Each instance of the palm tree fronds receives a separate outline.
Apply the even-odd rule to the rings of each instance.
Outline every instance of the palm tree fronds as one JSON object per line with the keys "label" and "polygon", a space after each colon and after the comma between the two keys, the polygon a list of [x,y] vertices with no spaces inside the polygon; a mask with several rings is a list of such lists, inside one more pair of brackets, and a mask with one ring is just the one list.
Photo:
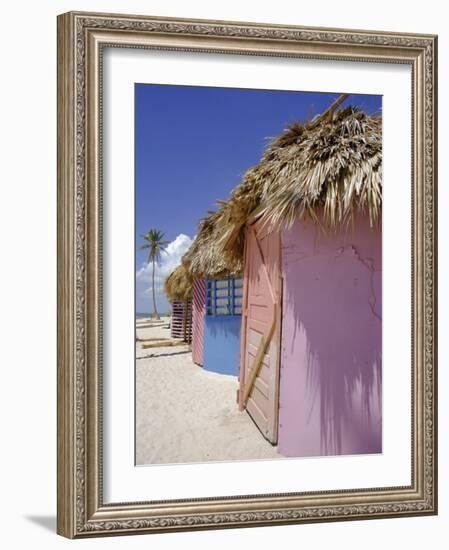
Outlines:
{"label": "palm tree fronds", "polygon": [[153,308],[153,314],[156,318],[160,318],[157,309],[155,293],[155,264],[161,259],[161,253],[166,251],[169,241],[164,240],[164,233],[159,230],[152,228],[145,234],[141,236],[145,242],[140,248],[140,250],[148,250],[148,263],[152,262],[152,286]]}

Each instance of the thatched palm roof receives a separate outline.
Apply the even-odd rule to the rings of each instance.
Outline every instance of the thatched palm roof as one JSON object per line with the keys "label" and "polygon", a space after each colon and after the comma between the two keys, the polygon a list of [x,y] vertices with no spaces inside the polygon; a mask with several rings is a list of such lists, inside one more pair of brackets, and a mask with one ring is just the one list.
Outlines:
{"label": "thatched palm roof", "polygon": [[220,236],[219,247],[230,262],[243,256],[244,225],[256,211],[261,219],[270,226],[283,228],[290,227],[297,218],[309,217],[333,229],[345,226],[358,211],[369,217],[372,226],[380,216],[382,196],[382,136],[381,117],[368,115],[353,107],[348,107],[305,125],[295,123],[271,143],[259,164],[247,171],[240,185],[235,188],[229,200],[221,206],[217,222],[217,232]]}
{"label": "thatched palm roof", "polygon": [[305,124],[294,123],[270,143],[259,163],[246,172],[241,182],[233,191],[227,202],[219,202],[219,210],[211,213],[200,223],[198,235],[189,251],[183,256],[183,263],[192,275],[199,278],[216,277],[242,272],[245,225],[256,215],[271,227],[288,228],[299,218],[310,217],[318,223],[335,230],[349,223],[358,212],[368,216],[372,226],[380,217],[382,197],[382,128],[381,117],[368,115],[353,106],[334,112],[347,96],[341,96],[324,114]]}
{"label": "thatched palm roof", "polygon": [[182,259],[182,263],[193,277],[198,278],[218,278],[241,273],[242,269],[242,258],[224,259],[223,252],[219,244],[219,237],[217,223],[221,211],[215,211],[208,214],[200,223],[198,229],[198,233],[193,243]]}
{"label": "thatched palm roof", "polygon": [[189,301],[192,297],[192,276],[182,263],[167,277],[164,283],[164,291],[167,297],[170,302],[176,301]]}

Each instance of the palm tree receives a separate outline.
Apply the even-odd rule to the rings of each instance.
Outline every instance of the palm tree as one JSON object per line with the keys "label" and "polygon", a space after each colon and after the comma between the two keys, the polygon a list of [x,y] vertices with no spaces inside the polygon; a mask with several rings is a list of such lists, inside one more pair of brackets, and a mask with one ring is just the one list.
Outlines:
{"label": "palm tree", "polygon": [[141,236],[145,242],[139,249],[141,250],[148,249],[148,263],[152,262],[152,286],[153,308],[154,311],[152,317],[158,319],[160,318],[157,310],[155,295],[155,266],[156,262],[159,262],[162,252],[165,252],[169,241],[164,240],[164,233],[156,229],[150,229],[146,234]]}

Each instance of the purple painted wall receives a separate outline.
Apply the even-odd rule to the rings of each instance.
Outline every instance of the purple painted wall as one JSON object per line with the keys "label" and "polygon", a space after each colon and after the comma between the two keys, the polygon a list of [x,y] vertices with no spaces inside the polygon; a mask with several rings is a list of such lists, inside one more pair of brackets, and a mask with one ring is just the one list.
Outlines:
{"label": "purple painted wall", "polygon": [[283,305],[280,388],[279,433],[278,450],[282,455],[291,457],[375,453],[382,453],[382,409],[381,394],[382,313],[381,228],[371,229],[366,219],[359,218],[352,229],[337,235],[319,233],[313,223],[296,222],[292,229],[282,233]]}

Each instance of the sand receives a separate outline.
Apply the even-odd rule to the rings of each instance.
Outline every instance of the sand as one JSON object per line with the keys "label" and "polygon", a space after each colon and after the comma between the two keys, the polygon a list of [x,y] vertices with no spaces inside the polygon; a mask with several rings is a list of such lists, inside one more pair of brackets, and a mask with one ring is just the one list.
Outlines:
{"label": "sand", "polygon": [[[237,377],[219,374],[207,371],[193,363],[189,347],[184,344],[171,347],[155,347],[143,350],[139,340],[136,345],[136,464],[157,464],[280,458],[275,448],[262,435],[247,413],[238,411],[236,400],[238,382]],[[170,341],[170,330],[166,319],[164,325],[151,328],[137,328],[137,338],[148,341]]]}
{"label": "sand", "polygon": [[168,316],[160,317],[160,320],[150,319],[139,319],[136,323],[136,335],[138,340],[154,339],[158,338],[170,339],[170,331],[169,327],[170,319]]}

